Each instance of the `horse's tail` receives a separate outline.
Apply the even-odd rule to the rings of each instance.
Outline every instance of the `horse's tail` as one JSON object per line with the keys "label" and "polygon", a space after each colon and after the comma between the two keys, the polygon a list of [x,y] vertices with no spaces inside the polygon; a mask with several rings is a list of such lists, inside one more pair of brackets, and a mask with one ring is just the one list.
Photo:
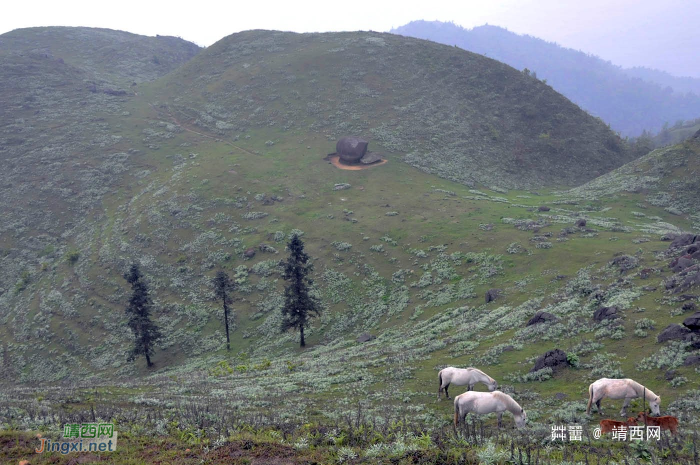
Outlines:
{"label": "horse's tail", "polygon": [[438,375],[438,379],[439,383],[438,388],[438,400],[440,400],[440,395],[442,388],[442,370],[441,370]]}
{"label": "horse's tail", "polygon": [[457,399],[455,399],[454,408],[454,426],[455,428],[458,426],[459,420],[459,408],[458,404]]}
{"label": "horse's tail", "polygon": [[590,414],[591,409],[592,405],[593,393],[593,384],[592,384],[590,385],[589,386],[589,399],[588,401],[586,413],[589,414]]}

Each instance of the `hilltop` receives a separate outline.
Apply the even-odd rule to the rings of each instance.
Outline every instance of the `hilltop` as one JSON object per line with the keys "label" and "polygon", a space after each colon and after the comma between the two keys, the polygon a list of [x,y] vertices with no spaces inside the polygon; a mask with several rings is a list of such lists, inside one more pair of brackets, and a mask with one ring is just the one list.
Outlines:
{"label": "hilltop", "polygon": [[468,30],[451,23],[435,21],[414,21],[403,26],[393,29],[392,33],[425,39],[461,48],[493,58],[521,70],[526,68],[585,110],[609,123],[612,128],[626,136],[635,137],[644,131],[659,132],[665,124],[673,124],[680,120],[691,120],[700,117],[700,94],[687,92],[697,88],[700,80],[676,78],[650,70],[638,69],[627,70],[584,52],[566,48],[528,35],[519,35],[497,26],[482,26]]}
{"label": "hilltop", "polygon": [[299,34],[267,31],[249,31],[224,38],[151,87],[154,96],[178,120],[230,139],[243,137],[248,130],[264,131],[269,139],[314,135],[333,141],[346,134],[359,134],[374,141],[382,149],[427,172],[473,186],[477,184],[510,188],[531,188],[549,185],[577,185],[635,158],[625,144],[600,121],[591,117],[540,81],[489,58],[431,42],[378,33]]}
{"label": "hilltop", "polygon": [[149,37],[116,30],[80,27],[39,27],[13,30],[0,36],[0,54],[6,61],[21,57],[37,60],[52,60],[59,64],[65,64],[84,71],[92,81],[99,83],[103,82],[128,88],[131,84],[153,80],[166,74],[189,60],[200,51],[200,47],[195,44],[179,38],[166,36]]}

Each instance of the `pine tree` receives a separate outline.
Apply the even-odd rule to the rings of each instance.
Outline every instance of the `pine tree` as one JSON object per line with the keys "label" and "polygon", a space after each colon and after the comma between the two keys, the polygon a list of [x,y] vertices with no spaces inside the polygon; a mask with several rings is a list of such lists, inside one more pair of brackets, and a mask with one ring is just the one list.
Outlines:
{"label": "pine tree", "polygon": [[133,361],[137,356],[144,355],[146,358],[148,368],[154,365],[150,358],[154,353],[154,347],[157,342],[162,336],[159,329],[150,319],[150,313],[152,306],[152,302],[149,296],[148,288],[139,269],[138,265],[134,263],[124,277],[132,287],[132,294],[126,312],[128,316],[128,326],[132,330],[134,337],[134,345],[128,356],[128,361]]}
{"label": "pine tree", "polygon": [[284,265],[284,271],[283,278],[290,283],[285,288],[285,301],[282,310],[282,332],[291,329],[298,329],[300,333],[300,347],[305,347],[304,329],[309,326],[310,317],[320,315],[321,305],[317,297],[308,292],[314,281],[308,277],[314,266],[308,262],[309,257],[304,251],[304,244],[298,236],[294,235],[288,245],[290,255]]}
{"label": "pine tree", "polygon": [[235,289],[234,283],[230,278],[227,273],[223,271],[218,271],[213,281],[217,298],[223,301],[224,317],[227,346],[227,350],[230,350],[229,327],[229,316],[228,305],[231,303],[232,299],[231,295]]}

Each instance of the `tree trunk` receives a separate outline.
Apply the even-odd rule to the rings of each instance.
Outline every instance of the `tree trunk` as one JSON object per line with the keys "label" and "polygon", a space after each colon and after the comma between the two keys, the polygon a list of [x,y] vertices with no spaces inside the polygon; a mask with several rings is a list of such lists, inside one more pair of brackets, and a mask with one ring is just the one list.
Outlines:
{"label": "tree trunk", "polygon": [[153,364],[150,359],[150,357],[148,353],[148,351],[146,351],[146,354],[145,354],[147,362],[147,365],[149,368],[153,366]]}
{"label": "tree trunk", "polygon": [[224,303],[225,323],[226,338],[227,344],[227,351],[230,351],[229,327],[228,320],[228,308],[226,304],[226,296],[224,293]]}
{"label": "tree trunk", "polygon": [[300,327],[300,347],[305,347],[304,329],[303,325],[301,326]]}

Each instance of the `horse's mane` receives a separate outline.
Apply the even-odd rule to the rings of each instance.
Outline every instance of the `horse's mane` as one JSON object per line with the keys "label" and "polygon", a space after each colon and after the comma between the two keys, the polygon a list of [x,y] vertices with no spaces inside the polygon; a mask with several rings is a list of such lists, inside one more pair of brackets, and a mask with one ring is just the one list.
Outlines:
{"label": "horse's mane", "polygon": [[654,392],[632,379],[627,379],[628,384],[631,386],[640,397],[645,394],[645,399],[649,401],[655,400],[658,396]]}
{"label": "horse's mane", "polygon": [[500,391],[495,391],[491,393],[491,395],[501,400],[505,403],[507,410],[515,414],[520,414],[522,407],[510,396]]}
{"label": "horse's mane", "polygon": [[494,384],[495,380],[481,370],[473,367],[468,367],[467,370],[470,370],[475,371],[483,375],[488,379],[489,379],[492,384],[493,382]]}

